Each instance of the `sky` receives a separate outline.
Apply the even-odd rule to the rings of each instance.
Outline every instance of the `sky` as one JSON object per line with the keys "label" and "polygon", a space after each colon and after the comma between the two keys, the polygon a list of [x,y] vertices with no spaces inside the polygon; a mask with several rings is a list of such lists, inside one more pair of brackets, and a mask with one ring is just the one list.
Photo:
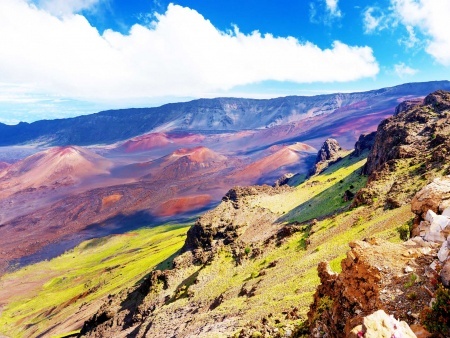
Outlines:
{"label": "sky", "polygon": [[402,83],[450,79],[450,30],[447,25],[450,14],[450,0],[172,0],[0,0],[0,122],[8,124],[89,114],[108,109],[157,106],[166,103],[183,101],[204,97],[234,97],[267,98],[291,95],[313,95],[326,93],[363,91],[397,85]]}

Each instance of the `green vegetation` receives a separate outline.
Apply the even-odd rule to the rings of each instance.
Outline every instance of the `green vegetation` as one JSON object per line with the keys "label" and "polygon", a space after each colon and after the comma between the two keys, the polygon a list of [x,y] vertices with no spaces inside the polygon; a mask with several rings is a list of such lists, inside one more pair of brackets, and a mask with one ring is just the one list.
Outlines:
{"label": "green vegetation", "polygon": [[318,176],[314,176],[301,184],[292,192],[288,194],[261,197],[257,204],[260,206],[283,215],[280,221],[293,221],[302,222],[332,214],[349,206],[352,201],[344,201],[344,194],[347,189],[355,193],[367,183],[367,177],[360,175],[360,170],[367,160],[363,157],[353,157],[350,154],[340,161],[331,166]]}
{"label": "green vegetation", "polygon": [[410,238],[411,233],[413,224],[413,218],[406,223],[396,229],[399,234],[401,240],[406,241]]}
{"label": "green vegetation", "polygon": [[404,287],[406,288],[410,288],[411,287],[417,282],[418,282],[418,276],[416,274],[412,273],[409,277],[409,281],[405,283]]}
{"label": "green vegetation", "polygon": [[445,337],[450,337],[450,289],[444,287],[440,284],[438,287],[435,298],[435,300],[431,308],[427,308],[423,310],[421,314],[421,318],[422,322],[427,329],[428,330],[433,333],[439,333]]}
{"label": "green vegetation", "polygon": [[[84,306],[111,293],[116,293],[125,288],[133,285],[141,279],[156,266],[170,266],[170,261],[175,253],[183,246],[188,225],[167,225],[154,228],[147,228],[125,234],[105,237],[84,242],[72,250],[50,261],[46,261],[23,268],[18,271],[2,276],[0,282],[3,287],[21,290],[19,297],[15,297],[13,292],[0,317],[0,332],[13,337],[29,337],[36,336],[51,327],[53,323],[68,321],[80,306]],[[72,334],[67,333],[59,336],[63,337]]]}

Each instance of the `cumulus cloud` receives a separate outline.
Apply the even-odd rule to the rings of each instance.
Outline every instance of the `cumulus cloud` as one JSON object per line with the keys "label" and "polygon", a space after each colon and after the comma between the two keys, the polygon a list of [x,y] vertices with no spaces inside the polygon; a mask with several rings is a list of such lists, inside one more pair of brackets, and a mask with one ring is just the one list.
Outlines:
{"label": "cumulus cloud", "polygon": [[[0,8],[0,83],[27,84],[53,95],[78,99],[105,100],[171,96],[201,96],[205,93],[228,90],[234,87],[269,80],[303,83],[318,82],[350,81],[375,75],[380,71],[371,48],[366,46],[350,46],[336,40],[329,49],[322,49],[310,42],[302,43],[292,37],[276,37],[256,31],[250,34],[243,34],[237,27],[227,32],[218,31],[212,23],[192,9],[171,4],[164,14],[155,14],[155,20],[147,26],[135,24],[126,35],[107,29],[102,35],[80,14],[60,16],[47,8],[34,5],[24,0],[1,0]],[[88,0],[72,2],[88,5]]]}
{"label": "cumulus cloud", "polygon": [[402,62],[394,65],[394,70],[397,75],[401,78],[408,76],[410,76],[414,75],[419,71],[416,69],[414,69],[406,65],[404,65],[406,64]]}
{"label": "cumulus cloud", "polygon": [[406,27],[414,28],[420,31],[426,38],[426,52],[433,56],[438,62],[444,65],[450,65],[450,31],[448,28],[448,19],[450,12],[450,1],[446,0],[391,0],[392,6],[395,13]]}

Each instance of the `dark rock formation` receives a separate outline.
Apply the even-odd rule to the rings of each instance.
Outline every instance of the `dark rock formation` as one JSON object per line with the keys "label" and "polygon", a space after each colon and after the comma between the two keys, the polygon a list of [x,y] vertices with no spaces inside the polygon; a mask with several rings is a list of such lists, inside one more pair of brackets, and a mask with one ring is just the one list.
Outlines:
{"label": "dark rock formation", "polygon": [[412,100],[408,100],[404,101],[397,106],[395,110],[395,114],[393,115],[397,115],[401,113],[402,112],[409,110],[414,107],[423,103],[423,100],[421,99],[414,99]]}
{"label": "dark rock formation", "polygon": [[351,155],[358,157],[366,150],[371,150],[375,142],[376,132],[372,132],[372,133],[365,134],[361,134],[358,140],[355,144],[355,150],[353,154]]}
{"label": "dark rock formation", "polygon": [[291,173],[287,173],[283,175],[278,179],[276,180],[273,186],[275,187],[284,186],[282,185],[287,185],[289,184],[289,180],[295,175]]}
{"label": "dark rock formation", "polygon": [[310,174],[312,176],[320,173],[328,167],[329,165],[334,163],[341,159],[341,153],[342,149],[337,140],[330,138],[324,142],[317,155],[314,167],[311,169]]}
{"label": "dark rock formation", "polygon": [[374,145],[368,157],[368,161],[364,168],[364,174],[370,175],[375,171],[380,170],[384,164],[393,159],[412,158],[416,156],[420,153],[424,153],[430,148],[449,141],[446,136],[450,130],[450,126],[447,124],[448,118],[448,113],[447,111],[450,107],[450,92],[437,91],[427,96],[424,101],[424,105],[414,105],[411,108],[383,121],[378,128]]}
{"label": "dark rock formation", "polygon": [[320,162],[336,160],[339,156],[339,153],[342,149],[339,144],[337,140],[330,138],[324,142],[324,143],[318,153],[316,160],[316,164],[320,163]]}

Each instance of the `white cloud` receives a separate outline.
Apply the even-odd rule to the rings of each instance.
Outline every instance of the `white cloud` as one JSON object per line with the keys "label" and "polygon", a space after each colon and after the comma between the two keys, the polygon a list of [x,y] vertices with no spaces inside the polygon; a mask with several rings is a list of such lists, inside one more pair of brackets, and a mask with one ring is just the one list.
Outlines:
{"label": "white cloud", "polygon": [[391,29],[397,27],[398,23],[395,17],[392,13],[387,13],[379,8],[377,7],[367,7],[363,13],[363,21],[364,31],[366,34],[370,34],[382,31],[389,28]]}
{"label": "white cloud", "polygon": [[419,71],[416,69],[414,69],[408,66],[401,62],[402,63],[399,63],[394,65],[394,70],[397,75],[401,78],[414,75]]}
{"label": "white cloud", "polygon": [[450,65],[450,31],[448,23],[448,19],[450,15],[450,1],[446,0],[391,0],[393,9],[395,13],[406,27],[410,27],[418,30],[427,37],[426,46],[426,51],[436,59],[440,63],[444,65]]}
{"label": "white cloud", "polygon": [[406,38],[401,38],[399,41],[399,43],[405,46],[410,49],[415,47],[421,44],[421,40],[418,38],[417,37],[413,26],[409,25],[408,25],[404,28],[406,28],[408,35]]}
{"label": "white cloud", "polygon": [[376,75],[380,70],[370,47],[350,46],[336,40],[329,49],[321,49],[310,42],[302,43],[291,37],[282,38],[256,32],[247,35],[240,32],[237,27],[231,32],[219,32],[211,23],[194,10],[170,4],[165,14],[155,14],[156,20],[150,26],[134,25],[127,35],[107,29],[102,35],[81,15],[56,16],[44,9],[21,0],[0,0],[0,82],[30,85],[42,92],[63,97],[88,100],[117,100],[169,96],[183,96],[198,97],[205,93],[228,90],[234,87],[268,80],[289,81],[300,83],[321,82],[345,82]]}
{"label": "white cloud", "polygon": [[91,9],[96,5],[103,0],[38,0],[38,4],[40,8],[42,8],[52,14],[58,16],[64,16],[76,13],[78,13],[83,10],[87,10]]}
{"label": "white cloud", "polygon": [[377,30],[381,30],[385,28],[384,25],[384,17],[385,17],[382,13],[377,15],[378,16],[374,16],[374,12],[378,10],[377,9],[373,7],[368,7],[364,12],[363,22],[364,26],[365,33],[371,33]]}
{"label": "white cloud", "polygon": [[326,2],[326,6],[331,16],[336,17],[340,17],[343,15],[338,7],[338,1],[340,0],[325,0]]}

